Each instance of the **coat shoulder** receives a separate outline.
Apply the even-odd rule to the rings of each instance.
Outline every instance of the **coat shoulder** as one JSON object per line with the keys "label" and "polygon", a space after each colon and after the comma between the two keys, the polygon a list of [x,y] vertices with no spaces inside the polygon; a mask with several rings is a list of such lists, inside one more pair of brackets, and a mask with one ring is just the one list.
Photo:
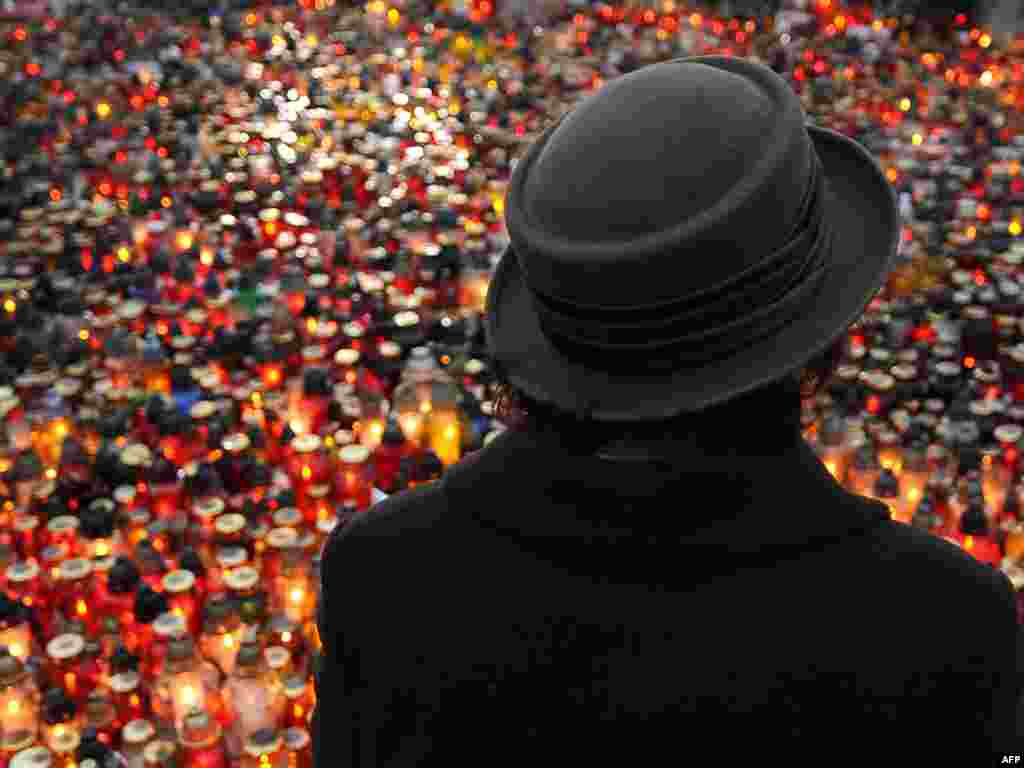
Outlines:
{"label": "coat shoulder", "polygon": [[917,528],[892,521],[887,521],[870,532],[867,541],[873,563],[878,567],[880,578],[889,580],[896,593],[907,589],[907,596],[913,595],[916,600],[934,597],[946,603],[947,614],[949,596],[955,596],[958,622],[968,613],[975,617],[999,621],[1016,612],[1014,592],[1007,576],[999,569],[978,560],[955,543]]}
{"label": "coat shoulder", "polygon": [[391,540],[415,530],[428,530],[435,527],[445,506],[442,482],[435,481],[388,497],[356,515],[346,524],[337,526],[328,537],[323,547],[323,559],[327,560],[344,541],[355,538],[360,540],[381,539]]}

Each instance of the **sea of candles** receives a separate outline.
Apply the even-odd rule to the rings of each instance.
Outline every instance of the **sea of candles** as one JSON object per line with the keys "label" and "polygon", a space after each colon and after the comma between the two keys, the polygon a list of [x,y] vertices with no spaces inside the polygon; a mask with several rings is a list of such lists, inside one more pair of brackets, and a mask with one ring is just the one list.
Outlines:
{"label": "sea of candles", "polygon": [[1024,431],[1024,177],[1024,60],[964,16],[931,31],[832,1],[776,18],[727,18],[672,2],[569,6],[542,26],[517,22],[511,5],[395,0],[364,5],[308,1],[171,20],[158,8],[130,19],[94,2],[79,15],[0,11],[0,74],[19,73],[0,120],[0,571],[0,756],[0,768],[81,768],[118,749],[132,768],[308,767],[319,549],[328,534],[386,494],[428,482],[501,432],[481,318],[493,269],[508,243],[503,224],[505,186],[517,155],[563,105],[644,63],[691,54],[755,55],[789,78],[814,121],[858,138],[877,155],[901,202],[904,250],[890,279],[853,328],[838,374],[804,410],[805,436],[831,473],[850,490],[884,501],[897,521],[926,528],[1001,568],[1024,590],[1024,536],[1019,459]]}

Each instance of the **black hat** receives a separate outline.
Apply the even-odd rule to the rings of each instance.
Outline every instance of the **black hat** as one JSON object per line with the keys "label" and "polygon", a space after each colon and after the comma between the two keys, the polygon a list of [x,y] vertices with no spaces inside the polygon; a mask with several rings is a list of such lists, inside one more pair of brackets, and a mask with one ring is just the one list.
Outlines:
{"label": "black hat", "polygon": [[536,400],[603,421],[650,421],[705,409],[787,376],[825,349],[857,319],[885,281],[897,254],[901,227],[894,192],[871,153],[844,135],[806,124],[801,102],[783,78],[761,64],[739,58],[707,56],[661,62],[611,81],[547,129],[516,166],[508,190],[506,218],[511,244],[501,258],[488,292],[485,322],[491,352],[515,386]]}

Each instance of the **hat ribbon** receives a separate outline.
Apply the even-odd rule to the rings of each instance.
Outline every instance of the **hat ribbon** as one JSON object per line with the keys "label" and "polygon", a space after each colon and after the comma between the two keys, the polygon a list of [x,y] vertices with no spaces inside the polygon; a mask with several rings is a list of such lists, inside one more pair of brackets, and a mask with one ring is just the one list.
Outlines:
{"label": "hat ribbon", "polygon": [[712,287],[665,304],[637,308],[585,307],[547,294],[526,282],[545,337],[565,354],[602,370],[637,364],[649,368],[676,368],[721,359],[779,330],[805,311],[814,299],[826,273],[826,255],[831,248],[832,231],[825,213],[827,181],[818,156],[812,149],[811,176],[795,229],[784,245],[754,265]]}

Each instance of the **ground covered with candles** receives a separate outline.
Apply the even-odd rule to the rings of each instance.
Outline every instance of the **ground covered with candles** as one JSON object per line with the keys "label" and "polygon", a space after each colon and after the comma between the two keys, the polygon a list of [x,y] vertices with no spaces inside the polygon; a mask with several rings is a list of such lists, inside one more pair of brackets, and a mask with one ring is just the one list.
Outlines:
{"label": "ground covered with candles", "polygon": [[843,364],[825,393],[805,403],[805,434],[831,472],[852,490],[884,500],[897,520],[944,535],[1024,585],[1018,464],[1024,425],[1022,101],[1024,58],[961,15],[935,27],[909,17],[881,18],[825,0],[773,17],[729,18],[677,4],[581,4],[539,23],[497,0],[258,3],[195,16],[136,8],[55,2],[18,2],[0,17],[0,640],[0,765],[104,765],[114,756],[141,766],[310,765],[311,672],[320,647],[313,619],[318,587],[317,554],[325,536],[379,497],[434,480],[505,427],[494,417],[494,383],[480,321],[491,272],[507,241],[501,217],[509,172],[524,145],[580,97],[646,62],[710,53],[757,57],[791,80],[813,121],[856,137],[877,155],[897,193],[904,219],[901,262],[850,336]]}

